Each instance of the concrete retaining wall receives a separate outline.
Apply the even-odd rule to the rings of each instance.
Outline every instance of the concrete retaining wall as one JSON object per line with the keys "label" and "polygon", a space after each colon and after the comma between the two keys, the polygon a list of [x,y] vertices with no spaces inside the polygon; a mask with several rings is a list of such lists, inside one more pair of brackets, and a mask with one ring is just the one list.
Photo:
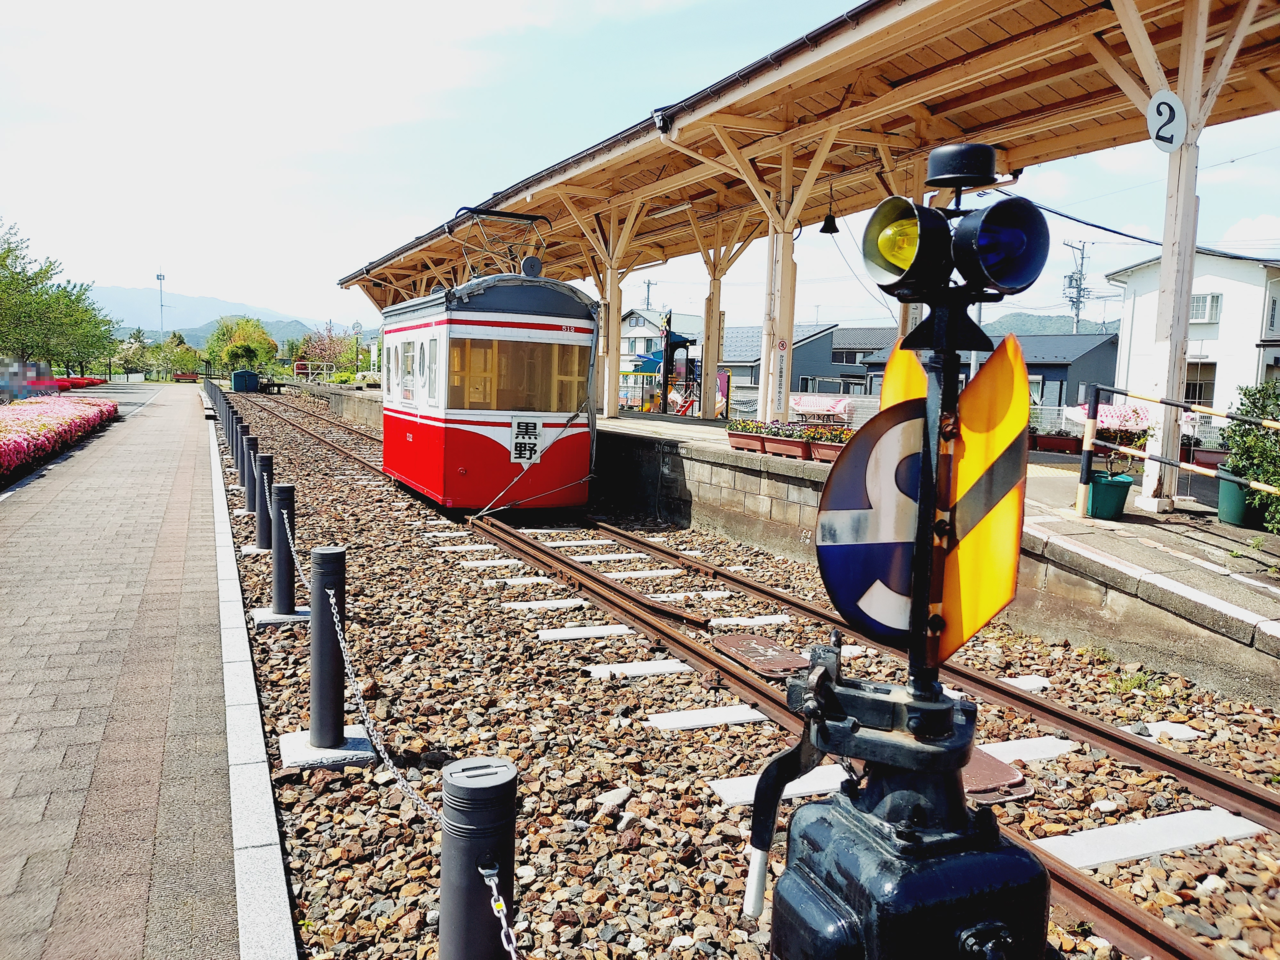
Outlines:
{"label": "concrete retaining wall", "polygon": [[377,386],[363,390],[357,390],[353,387],[343,387],[334,385],[313,383],[290,384],[290,388],[328,400],[330,411],[336,415],[382,429],[382,392]]}
{"label": "concrete retaining wall", "polygon": [[598,434],[596,479],[592,484],[593,502],[616,511],[646,513],[673,522],[711,530],[737,540],[753,543],[780,555],[812,562],[815,558],[811,539],[816,520],[818,502],[830,465],[734,450],[720,444],[669,440],[612,432],[603,425]]}

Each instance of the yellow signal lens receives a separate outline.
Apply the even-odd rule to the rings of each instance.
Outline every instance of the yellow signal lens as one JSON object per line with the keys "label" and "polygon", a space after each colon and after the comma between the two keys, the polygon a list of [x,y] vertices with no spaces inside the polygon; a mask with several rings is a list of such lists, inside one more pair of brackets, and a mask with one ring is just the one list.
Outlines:
{"label": "yellow signal lens", "polygon": [[916,257],[919,241],[919,232],[918,221],[914,218],[895,221],[882,230],[877,239],[877,247],[882,256],[891,263],[905,271],[910,267]]}

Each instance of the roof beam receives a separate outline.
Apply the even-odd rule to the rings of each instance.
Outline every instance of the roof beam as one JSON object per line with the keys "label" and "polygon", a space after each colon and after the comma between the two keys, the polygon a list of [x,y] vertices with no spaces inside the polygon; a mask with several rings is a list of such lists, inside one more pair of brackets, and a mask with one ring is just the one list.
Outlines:
{"label": "roof beam", "polygon": [[1150,93],[1169,89],[1163,66],[1147,33],[1144,22],[1134,0],[1112,0],[1116,15]]}
{"label": "roof beam", "polygon": [[1243,0],[1237,6],[1234,16],[1227,29],[1224,39],[1215,56],[1209,75],[1207,84],[1200,101],[1187,109],[1194,111],[1191,130],[1188,134],[1188,139],[1195,140],[1208,118],[1231,69],[1256,13],[1259,0]]}
{"label": "roof beam", "polygon": [[1140,81],[1122,65],[1111,50],[1110,46],[1097,35],[1087,35],[1085,39],[1085,47],[1094,57],[1110,78],[1128,97],[1135,106],[1145,114],[1150,102],[1150,97]]}

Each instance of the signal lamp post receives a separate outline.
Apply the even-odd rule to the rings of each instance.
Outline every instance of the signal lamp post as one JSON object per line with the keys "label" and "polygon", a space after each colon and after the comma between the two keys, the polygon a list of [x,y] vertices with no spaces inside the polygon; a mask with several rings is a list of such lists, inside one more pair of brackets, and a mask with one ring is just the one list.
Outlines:
{"label": "signal lamp post", "polygon": [[[866,268],[879,287],[905,303],[924,303],[929,315],[903,339],[886,369],[882,410],[858,431],[833,466],[819,505],[816,545],[821,575],[836,608],[855,631],[908,653],[909,685],[865,684],[841,676],[839,642],[810,648],[809,668],[788,680],[788,706],[806,720],[801,742],[772,759],[758,780],[753,811],[745,915],[759,916],[778,806],[786,783],[816,767],[825,754],[864,761],[863,773],[831,798],[805,804],[791,815],[786,869],[774,889],[771,951],[776,960],[830,960],[850,956],[1042,960],[1048,919],[1049,876],[1034,855],[1003,840],[989,806],[970,814],[960,776],[973,748],[977,707],[942,693],[938,667],[1013,598],[1020,540],[1029,410],[1026,370],[1016,340],[1009,338],[997,350],[968,313],[970,307],[1027,289],[1048,260],[1048,227],[1039,209],[1021,197],[974,210],[960,209],[963,190],[996,183],[994,149],[968,144],[938,148],[928,157],[928,185],[957,192],[954,209],[935,209],[896,196],[881,202],[870,218],[860,245]],[[992,351],[992,358],[959,398],[961,350]]]}

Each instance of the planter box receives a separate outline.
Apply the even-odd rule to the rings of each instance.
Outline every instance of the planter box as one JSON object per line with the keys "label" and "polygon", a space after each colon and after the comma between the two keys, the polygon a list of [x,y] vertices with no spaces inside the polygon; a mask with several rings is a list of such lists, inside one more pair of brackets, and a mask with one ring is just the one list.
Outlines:
{"label": "planter box", "polygon": [[1209,467],[1216,468],[1224,462],[1228,455],[1227,451],[1223,450],[1216,450],[1196,449],[1194,453],[1194,458],[1193,462],[1198,465]]}
{"label": "planter box", "polygon": [[813,460],[824,462],[834,462],[846,444],[816,441],[809,441],[810,449]]}
{"label": "planter box", "polygon": [[808,441],[801,439],[765,436],[761,436],[764,446],[764,452],[775,455],[806,460],[810,458],[810,447]]}
{"label": "planter box", "polygon": [[1069,437],[1037,435],[1036,440],[1036,449],[1043,452],[1053,452],[1077,455],[1081,454],[1083,440],[1079,437]]}
{"label": "planter box", "polygon": [[728,436],[731,447],[736,450],[764,453],[763,437],[758,434],[754,434],[729,431]]}

